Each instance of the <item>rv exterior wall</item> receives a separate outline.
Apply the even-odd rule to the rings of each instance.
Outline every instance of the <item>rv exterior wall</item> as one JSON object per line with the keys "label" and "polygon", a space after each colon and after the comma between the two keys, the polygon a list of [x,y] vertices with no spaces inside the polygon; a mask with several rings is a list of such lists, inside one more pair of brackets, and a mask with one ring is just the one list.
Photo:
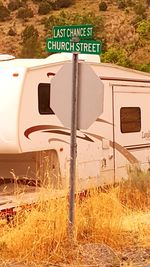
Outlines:
{"label": "rv exterior wall", "polygon": [[[77,149],[78,153],[77,160],[77,190],[81,190],[90,187],[111,183],[119,180],[127,175],[127,165],[137,166],[138,165],[145,169],[150,168],[150,123],[148,118],[150,97],[150,75],[139,72],[105,64],[92,63],[88,63],[104,84],[104,110],[100,117],[86,130],[81,130],[77,132]],[[2,78],[0,78],[0,98],[2,102],[0,106],[1,125],[0,126],[0,143],[1,151],[0,160],[4,162],[4,166],[10,168],[20,163],[15,154],[23,152],[22,156],[28,155],[28,153],[38,153],[43,150],[52,151],[58,160],[61,174],[64,185],[68,185],[68,175],[70,160],[69,156],[70,144],[70,129],[64,127],[57,117],[51,110],[50,99],[48,99],[48,109],[44,113],[43,108],[39,109],[39,88],[48,88],[50,98],[50,84],[54,76],[63,64],[63,62],[53,63],[49,63],[46,59],[44,63],[33,67],[29,66],[26,73],[26,68],[8,67],[3,72]],[[9,164],[7,165],[6,157],[3,157],[4,153],[13,154],[9,159]],[[27,165],[34,169],[33,159],[30,165],[27,160]],[[12,78],[14,72],[20,75]],[[136,116],[136,122],[133,118],[132,125],[130,119]],[[22,172],[19,165],[18,173]],[[136,114],[130,117],[129,114]],[[47,87],[42,87],[44,83]],[[61,104],[67,106],[65,102]],[[91,110],[93,104],[91,102]],[[7,173],[11,173],[9,169]],[[131,125],[128,128],[127,124]]]}
{"label": "rv exterior wall", "polygon": [[[0,84],[0,97],[1,101],[0,108],[0,116],[1,120],[0,127],[0,152],[3,153],[20,153],[21,151],[19,141],[19,118],[20,108],[21,96],[23,88],[23,83],[26,71],[25,68],[9,67],[4,67],[1,69]],[[16,76],[12,76],[15,72]]]}

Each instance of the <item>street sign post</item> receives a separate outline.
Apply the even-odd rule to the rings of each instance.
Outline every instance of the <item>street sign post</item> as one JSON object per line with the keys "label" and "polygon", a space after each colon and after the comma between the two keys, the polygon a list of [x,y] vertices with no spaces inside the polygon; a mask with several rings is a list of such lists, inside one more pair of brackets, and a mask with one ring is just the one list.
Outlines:
{"label": "street sign post", "polygon": [[78,76],[78,54],[73,53],[72,66],[72,95],[71,100],[72,104],[71,111],[71,130],[70,149],[70,175],[69,180],[70,184],[69,203],[69,223],[68,228],[70,240],[73,241],[74,239],[74,223],[75,211],[74,213],[75,207],[75,187],[76,167],[77,147],[76,135],[77,129],[77,120],[78,112],[77,108],[78,100],[78,81],[79,83]]}
{"label": "street sign post", "polygon": [[[73,53],[71,66],[69,65],[64,65],[52,80],[51,84],[52,92],[51,100],[52,100],[51,106],[52,108],[65,126],[71,128],[70,151],[70,157],[69,202],[69,237],[73,242],[74,236],[74,220],[75,198],[75,187],[76,165],[77,148],[76,135],[77,129],[88,128],[93,121],[103,112],[103,84],[89,66],[83,65],[83,66],[78,63],[78,53],[91,54],[101,54],[101,42],[92,40],[93,34],[93,29],[92,25],[73,25],[69,26],[53,26],[53,38],[48,38],[46,41],[46,47],[48,52],[69,52]],[[91,111],[91,106],[94,101],[93,109]],[[66,105],[65,103],[68,96],[68,102]],[[70,110],[65,108],[70,105]],[[99,103],[101,98],[101,104]],[[72,88],[72,91],[69,89]]]}

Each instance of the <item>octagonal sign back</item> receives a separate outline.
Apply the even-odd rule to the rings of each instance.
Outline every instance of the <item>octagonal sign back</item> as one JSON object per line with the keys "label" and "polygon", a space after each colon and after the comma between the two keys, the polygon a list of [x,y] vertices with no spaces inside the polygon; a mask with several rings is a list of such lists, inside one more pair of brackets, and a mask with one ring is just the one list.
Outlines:
{"label": "octagonal sign back", "polygon": [[[94,122],[103,112],[104,92],[104,85],[100,79],[89,65],[83,62],[79,62],[78,69],[79,74],[78,93],[78,106],[77,110],[78,114],[77,129],[88,129]],[[72,63],[65,63],[63,66],[54,77],[51,82],[51,107],[54,111],[56,115],[62,123],[64,127],[71,128],[71,122],[72,100]]]}

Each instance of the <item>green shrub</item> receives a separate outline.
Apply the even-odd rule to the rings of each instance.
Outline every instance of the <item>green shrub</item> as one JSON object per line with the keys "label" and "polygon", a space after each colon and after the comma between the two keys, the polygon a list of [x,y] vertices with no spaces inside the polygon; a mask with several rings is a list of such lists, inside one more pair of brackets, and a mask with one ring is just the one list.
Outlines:
{"label": "green shrub", "polygon": [[33,37],[31,37],[26,40],[26,41],[22,43],[22,47],[21,52],[19,56],[23,58],[41,58],[42,56],[42,51],[41,44],[40,40],[37,40]]}
{"label": "green shrub", "polygon": [[27,7],[26,8],[22,7],[20,8],[19,9],[17,13],[17,18],[24,19],[33,17],[33,13],[32,9],[31,9]]}
{"label": "green shrub", "polygon": [[124,10],[126,14],[129,14],[130,10],[129,6],[128,8],[127,6]]}
{"label": "green shrub", "polygon": [[6,21],[10,16],[10,12],[6,7],[1,4],[0,7],[0,21]]}
{"label": "green shrub", "polygon": [[75,0],[50,0],[52,1],[49,0],[49,1],[52,5],[53,9],[58,10],[62,8],[66,8],[72,5],[73,3],[74,5]]}
{"label": "green shrub", "polygon": [[124,50],[120,48],[116,49],[118,48],[111,48],[101,56],[102,63],[103,62],[108,63],[112,63],[126,67],[132,67],[132,64],[128,57],[127,52]]}
{"label": "green shrub", "polygon": [[145,16],[146,8],[142,3],[138,3],[140,4],[136,4],[134,7],[134,10],[136,14],[143,17],[144,19],[146,15]]}
{"label": "green shrub", "polygon": [[16,31],[14,30],[12,29],[14,28],[10,28],[8,32],[8,35],[11,36],[15,36],[16,35]]}
{"label": "green shrub", "polygon": [[24,6],[24,2],[20,0],[11,0],[8,4],[8,8],[10,11],[14,11],[18,9],[19,9],[19,8]]}
{"label": "green shrub", "polygon": [[38,31],[33,25],[28,25],[30,26],[26,26],[26,28],[22,31],[21,36],[23,40],[24,43],[27,39],[34,38],[36,40],[37,40],[39,36]]}
{"label": "green shrub", "polygon": [[39,36],[38,31],[33,25],[29,25],[22,31],[21,35],[22,39],[22,47],[21,52],[19,56],[25,58],[34,58],[38,57],[38,58],[42,57],[42,53],[41,42],[39,39]]}
{"label": "green shrub", "polygon": [[49,3],[45,1],[43,3],[42,1],[39,5],[38,12],[39,15],[45,15],[49,13],[52,8],[52,5]]}
{"label": "green shrub", "polygon": [[43,1],[44,0],[31,0],[35,3],[39,3]]}
{"label": "green shrub", "polygon": [[139,32],[140,37],[144,38],[145,39],[150,40],[150,19],[146,20],[144,20],[139,23],[137,29],[138,34]]}
{"label": "green shrub", "polygon": [[146,3],[149,7],[150,5],[150,0],[147,0]]}
{"label": "green shrub", "polygon": [[139,22],[143,21],[143,17],[139,15],[137,15],[131,22],[132,26],[133,25],[136,29],[137,27],[139,23]]}
{"label": "green shrub", "polygon": [[102,43],[102,53],[105,53],[107,50],[107,41],[106,37],[102,37],[101,39]]}
{"label": "green shrub", "polygon": [[107,10],[107,6],[106,2],[102,1],[101,1],[99,5],[99,10],[102,11],[106,11]]}
{"label": "green shrub", "polygon": [[44,23],[46,32],[50,32],[50,28],[51,30],[53,26],[58,25],[72,25],[89,24],[94,25],[94,37],[99,38],[99,35],[102,34],[102,33],[104,29],[104,24],[103,20],[101,16],[97,16],[93,13],[92,12],[86,13],[83,15],[76,13],[72,14],[72,13],[62,11],[58,16],[56,15],[52,15],[49,17],[41,21]]}
{"label": "green shrub", "polygon": [[125,0],[118,0],[117,3],[118,8],[121,9],[125,9],[126,8],[126,4]]}
{"label": "green shrub", "polygon": [[136,64],[136,69],[141,71],[150,73],[150,64],[138,64],[137,66]]}
{"label": "green shrub", "polygon": [[127,7],[131,7],[135,5],[134,4],[133,0],[126,0],[126,5]]}

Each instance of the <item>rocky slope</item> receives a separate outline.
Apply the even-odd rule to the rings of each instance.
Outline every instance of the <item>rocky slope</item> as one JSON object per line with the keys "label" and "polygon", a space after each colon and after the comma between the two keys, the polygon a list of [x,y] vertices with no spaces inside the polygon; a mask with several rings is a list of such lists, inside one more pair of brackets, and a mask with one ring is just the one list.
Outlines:
{"label": "rocky slope", "polygon": [[[20,7],[13,11],[10,10],[10,14],[7,18],[4,13],[1,20],[1,8],[0,11],[0,53],[5,53],[12,54],[18,57],[22,56],[27,57],[41,57],[49,55],[45,50],[45,39],[51,35],[51,30],[53,25],[66,24],[73,24],[90,23],[94,24],[96,29],[95,38],[103,41],[103,54],[102,59],[103,61],[116,63],[124,66],[142,69],[143,64],[150,72],[150,0],[107,0],[103,1],[97,0],[75,0],[73,4],[66,8],[59,8],[55,10],[51,9],[48,14],[42,15],[38,12],[41,0],[24,0],[24,8],[29,8],[33,13],[31,17],[25,17],[19,18],[18,14]],[[41,49],[38,53],[27,53],[30,49],[24,41],[22,36],[25,28],[30,25],[33,25],[35,29],[37,29],[39,37],[36,41],[39,45]],[[8,8],[10,2],[23,1],[19,0],[3,0],[1,4]],[[105,2],[106,10],[102,11],[100,5],[101,2]],[[22,51],[23,47],[25,47],[26,52]],[[47,2],[52,2],[52,0],[47,0]]]}

